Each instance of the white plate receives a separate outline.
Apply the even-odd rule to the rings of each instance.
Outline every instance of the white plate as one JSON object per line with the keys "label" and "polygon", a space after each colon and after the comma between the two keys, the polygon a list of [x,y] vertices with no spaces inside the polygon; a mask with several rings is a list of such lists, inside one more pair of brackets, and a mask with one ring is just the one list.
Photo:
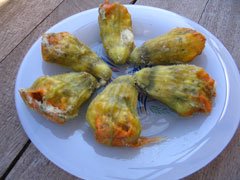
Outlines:
{"label": "white plate", "polygon": [[[24,104],[18,93],[18,89],[29,87],[39,76],[55,74],[65,72],[69,70],[53,64],[43,63],[40,51],[40,47],[41,39],[37,40],[26,55],[19,70],[16,83],[15,96],[17,110],[21,123],[27,134],[36,147],[50,160],[63,169],[76,176],[86,179],[168,179],[182,178],[198,170],[214,159],[224,148],[233,136],[235,131],[238,126],[240,115],[239,107],[240,91],[239,73],[233,59],[223,45],[209,32],[199,25],[185,18],[171,12],[155,8],[143,6],[127,6],[132,16],[135,40],[139,46],[143,41],[154,37],[164,33],[175,27],[188,27],[193,28],[204,34],[207,39],[206,46],[202,54],[193,61],[194,64],[204,67],[207,71],[217,82],[217,95],[214,102],[214,106],[210,115],[199,114],[189,118],[183,118],[174,113],[164,106],[159,103],[141,95],[139,97],[140,102],[138,108],[143,126],[143,135],[159,136],[165,136],[169,139],[162,143],[149,146],[137,149],[125,148],[110,148],[96,143],[91,131],[84,118],[87,105],[83,107],[77,120],[72,121],[63,126],[57,125],[44,119],[43,117],[32,111]],[[67,31],[73,33],[97,52],[100,56],[104,56],[103,50],[100,42],[99,31],[97,19],[98,13],[97,9],[92,9],[72,16],[60,22],[48,30],[48,32],[54,32]],[[119,73],[125,73],[133,69],[128,69],[113,67],[114,71],[114,76]]]}

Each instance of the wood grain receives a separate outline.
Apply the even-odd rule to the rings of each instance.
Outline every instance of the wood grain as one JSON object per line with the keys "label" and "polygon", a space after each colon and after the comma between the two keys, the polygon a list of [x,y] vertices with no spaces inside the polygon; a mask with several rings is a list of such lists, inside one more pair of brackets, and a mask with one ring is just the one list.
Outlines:
{"label": "wood grain", "polygon": [[50,1],[42,0],[35,1],[21,0],[22,1],[16,0],[5,0],[6,3],[3,3],[0,8],[0,42],[1,40],[0,47],[0,61],[4,59],[22,40],[25,36],[31,32],[38,24],[60,4],[64,0],[54,0]]}
{"label": "wood grain", "polygon": [[[6,56],[0,64],[0,113],[1,117],[0,122],[0,140],[1,144],[0,149],[0,178],[8,168],[11,163],[24,146],[28,140],[28,139],[23,130],[18,119],[17,114],[15,107],[14,96],[14,89],[16,74],[24,56],[28,50],[38,37],[49,28],[61,20],[71,15],[82,11],[88,9],[93,8],[98,6],[101,1],[75,0],[65,0],[62,4],[49,15],[45,14],[48,17],[39,25],[28,35],[22,39],[20,44],[16,46],[10,54]],[[120,1],[126,3],[131,1]],[[17,179],[17,175],[15,178]]]}
{"label": "wood grain", "polygon": [[[236,0],[223,1],[219,0],[203,1],[191,1],[185,0],[180,2],[172,0],[168,1],[160,0],[162,1],[148,0],[149,1],[142,0],[138,0],[136,4],[148,5],[165,9],[172,11],[198,22],[220,39],[232,55],[240,70],[240,54],[239,50],[240,44],[239,40],[240,38],[240,1]],[[240,146],[239,142],[240,140],[240,132],[239,128],[231,142],[223,152],[211,163],[198,172],[186,178],[187,179],[203,179],[201,180],[210,179],[239,179],[240,175],[240,157],[239,159]]]}
{"label": "wood grain", "polygon": [[[101,1],[75,0],[65,0],[47,17],[47,12],[40,25],[33,24],[29,25],[28,23],[20,25],[33,29],[32,33],[31,30],[20,38],[19,42],[14,47],[12,51],[4,60],[0,65],[0,112],[1,116],[0,123],[0,139],[1,143],[0,150],[0,177],[20,151],[28,139],[22,129],[16,114],[13,94],[15,77],[20,64],[25,54],[35,40],[45,31],[50,27],[62,19],[75,13],[98,6]],[[141,4],[163,8],[180,14],[200,23],[218,37],[228,49],[235,59],[240,68],[240,56],[239,47],[240,31],[238,30],[240,25],[240,1],[236,0],[223,1],[219,0],[203,1],[199,0],[194,1],[186,0],[181,1],[173,0],[163,0],[159,1],[155,0],[138,0],[136,4]],[[57,167],[47,159],[31,144],[21,157],[7,177],[7,179],[77,179]],[[240,130],[238,129],[237,133],[224,151],[211,163],[199,171],[184,179],[238,179],[240,176]],[[18,9],[10,3],[16,3],[17,1],[6,2],[5,7]],[[0,7],[0,22],[2,19],[2,11]],[[2,32],[2,27],[0,24],[0,29]],[[125,3],[130,1],[121,1]],[[1,41],[0,48],[2,43]]]}
{"label": "wood grain", "polygon": [[60,180],[74,180],[78,179],[54,165],[47,159],[41,154],[39,152],[34,146],[32,143],[23,155],[23,159],[22,157],[17,163],[14,168],[7,177],[6,180],[12,180],[16,179],[21,180],[43,179]]}
{"label": "wood grain", "polygon": [[207,2],[207,0],[193,0],[195,1],[189,0],[180,0],[182,1],[176,0],[137,0],[136,4],[139,5],[144,5],[156,7],[168,10],[176,13],[186,17],[194,21],[198,22],[204,9]]}
{"label": "wood grain", "polygon": [[238,180],[240,176],[240,158],[239,154],[240,150],[240,129],[239,127],[235,135],[231,141],[222,153],[213,161],[205,167],[200,170],[197,172],[185,178],[185,180],[197,180],[195,179],[202,180],[228,180],[226,179],[233,180]]}
{"label": "wood grain", "polygon": [[27,141],[28,139],[25,134],[21,127],[20,123],[18,119],[16,109],[15,111],[14,94],[14,88],[16,73],[25,52],[20,48],[18,52],[15,52],[10,55],[8,59],[0,64],[0,86],[1,84],[0,93],[0,113],[1,117],[0,124],[0,140],[1,144],[0,149],[0,177],[5,172],[10,164],[11,163]]}
{"label": "wood grain", "polygon": [[[199,23],[214,34],[215,36],[219,38],[228,50],[235,60],[235,61],[240,71],[240,53],[239,49],[240,45],[240,9],[240,1],[236,0],[220,1],[222,0],[211,0],[207,5],[205,10]],[[223,179],[231,179],[235,180],[239,179],[240,175],[240,155],[239,157],[240,149],[240,128],[238,128],[237,132],[231,142],[223,152],[213,161],[208,165],[196,173],[185,179],[192,179],[190,180],[198,179],[202,180]]]}
{"label": "wood grain", "polygon": [[[4,0],[5,3],[0,4],[0,41],[1,39],[0,48],[0,61],[2,61],[28,34],[56,8],[64,0],[40,0],[36,1],[32,0],[28,1],[29,0]],[[91,4],[95,6],[90,6],[88,7],[96,7],[103,0],[94,0],[82,5],[81,1],[77,2],[73,2],[79,6],[87,6]],[[123,0],[119,2],[126,3],[132,2],[129,0]],[[70,0],[69,3],[73,3]],[[61,12],[64,13],[66,12]]]}
{"label": "wood grain", "polygon": [[240,70],[240,50],[239,52],[240,46],[240,1],[238,0],[230,0],[226,1],[218,0],[211,0],[207,5],[204,13],[203,13],[202,17],[199,22],[199,23],[215,35],[224,45],[228,50],[235,60],[236,64]]}
{"label": "wood grain", "polygon": [[[229,51],[233,57],[239,69],[240,69],[240,51],[239,53],[240,41],[240,1],[236,0],[220,1],[222,0],[200,1],[193,1],[185,0],[180,2],[175,0],[163,0],[159,1],[151,0],[138,0],[136,4],[140,4],[152,6],[161,8],[169,10],[177,13],[198,22],[211,32],[222,41],[225,46]],[[240,132],[239,128],[231,142],[223,152],[211,163],[196,173],[186,178],[187,179],[195,180],[196,179],[206,180],[221,179],[239,179],[240,175],[240,160],[239,156],[240,148]]]}

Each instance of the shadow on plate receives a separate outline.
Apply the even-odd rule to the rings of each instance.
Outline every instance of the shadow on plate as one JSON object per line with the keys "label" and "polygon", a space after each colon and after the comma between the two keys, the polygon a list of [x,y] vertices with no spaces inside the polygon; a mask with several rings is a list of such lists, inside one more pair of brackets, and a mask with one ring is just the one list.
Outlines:
{"label": "shadow on plate", "polygon": [[201,55],[198,56],[190,63],[193,64],[197,66],[203,67],[205,70],[208,65],[208,58],[205,51],[203,51]]}
{"label": "shadow on plate", "polygon": [[62,125],[58,124],[47,119],[40,115],[36,112],[32,110],[30,110],[34,120],[36,120],[39,124],[40,125],[44,126],[45,128],[50,130],[55,136],[61,139],[67,139],[75,133],[73,132],[80,130],[84,125],[85,121],[82,121],[78,119],[78,117],[74,119],[69,121]]}
{"label": "shadow on plate", "polygon": [[53,75],[66,73],[71,72],[72,72],[74,71],[68,68],[57,64],[51,63],[46,62],[42,60],[42,71],[44,75],[51,75],[49,76]]}

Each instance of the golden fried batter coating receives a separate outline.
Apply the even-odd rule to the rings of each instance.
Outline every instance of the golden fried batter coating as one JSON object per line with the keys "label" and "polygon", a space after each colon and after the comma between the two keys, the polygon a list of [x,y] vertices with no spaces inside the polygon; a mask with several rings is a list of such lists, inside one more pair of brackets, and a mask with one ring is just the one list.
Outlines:
{"label": "golden fried batter coating", "polygon": [[193,60],[197,55],[201,54],[202,50],[204,49],[206,40],[204,36],[200,33],[192,29],[188,28],[176,28],[163,35],[147,41],[140,47],[134,49],[130,57],[129,62],[134,64],[141,65],[159,65],[176,64],[187,63]]}
{"label": "golden fried batter coating", "polygon": [[154,98],[158,100],[167,105],[174,110],[179,114],[185,116],[191,115],[196,112],[203,112],[207,113],[211,112],[212,108],[212,102],[213,98],[216,94],[215,89],[215,82],[208,74],[203,68],[192,65],[175,65],[171,66],[157,66],[150,68],[145,68],[135,73],[134,77],[138,86],[147,93]]}
{"label": "golden fried batter coating", "polygon": [[19,90],[20,94],[26,104],[32,109],[38,112],[48,119],[60,124],[62,124],[68,120],[77,116],[80,106],[90,97],[93,92],[99,85],[97,81],[91,74],[84,72],[77,73],[68,73],[59,75],[51,76],[44,76],[37,79],[30,88]]}
{"label": "golden fried batter coating", "polygon": [[91,103],[88,108],[86,117],[88,122],[94,131],[96,139],[99,143],[111,146],[127,146],[136,147],[155,142],[159,141],[159,138],[150,138],[140,137],[141,129],[141,125],[137,113],[137,101],[138,93],[133,80],[132,76],[121,76],[116,79],[105,88]]}
{"label": "golden fried batter coating", "polygon": [[69,67],[76,71],[81,71],[88,72],[95,76],[103,81],[107,81],[111,78],[112,72],[108,66],[102,59],[97,56],[97,54],[71,34],[67,32],[61,32],[59,33],[52,33],[44,34],[42,38],[42,56],[44,60],[48,62],[55,63]]}
{"label": "golden fried batter coating", "polygon": [[99,6],[99,16],[98,18],[100,30],[100,34],[103,44],[104,47],[107,54],[112,61],[117,64],[124,64],[127,60],[134,47],[134,36],[132,30],[132,23],[131,16],[128,11],[126,7],[125,7],[121,4],[116,2],[111,4],[108,0],[105,0],[104,3]]}

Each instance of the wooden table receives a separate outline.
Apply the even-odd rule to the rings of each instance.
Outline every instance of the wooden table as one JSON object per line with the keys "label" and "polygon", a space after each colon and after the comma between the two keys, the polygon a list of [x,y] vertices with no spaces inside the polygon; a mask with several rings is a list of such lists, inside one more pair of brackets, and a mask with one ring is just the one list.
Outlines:
{"label": "wooden table", "polygon": [[[101,1],[95,0],[20,0],[0,0],[0,97],[0,143],[0,177],[8,179],[78,179],[62,170],[56,166],[43,156],[35,147],[28,138],[23,130],[17,115],[14,102],[14,89],[16,74],[25,54],[37,38],[50,27],[65,18],[73,14],[92,8],[97,7]],[[172,11],[189,18],[200,24],[218,37],[223,43],[232,55],[239,69],[240,67],[240,0],[184,0],[180,1],[176,0],[139,0],[135,1],[127,0],[122,0],[123,3],[139,4],[157,7]],[[240,129],[238,128],[236,134],[223,152],[213,161],[208,165],[197,172],[185,178],[188,179],[240,179]]]}

